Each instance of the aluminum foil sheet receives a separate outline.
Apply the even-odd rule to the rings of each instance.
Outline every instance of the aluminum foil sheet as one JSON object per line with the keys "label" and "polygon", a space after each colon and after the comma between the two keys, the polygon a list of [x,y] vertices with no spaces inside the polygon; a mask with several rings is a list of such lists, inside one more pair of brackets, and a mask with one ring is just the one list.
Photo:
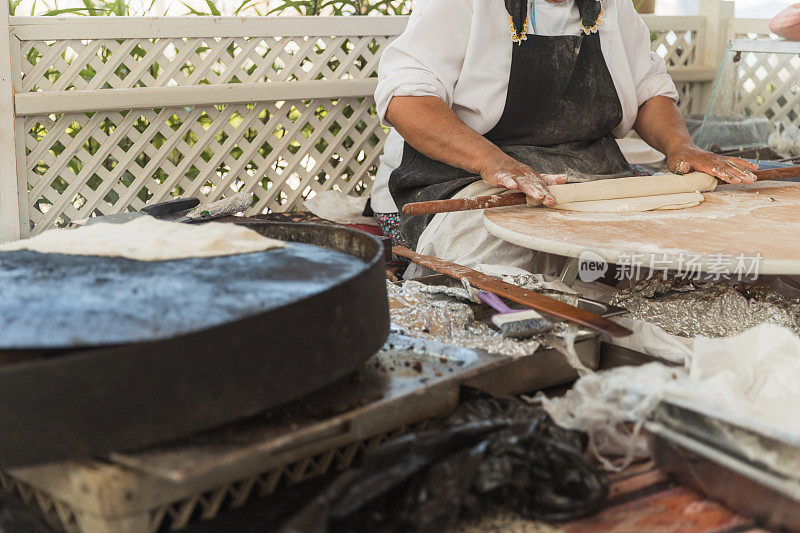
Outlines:
{"label": "aluminum foil sheet", "polygon": [[800,335],[800,299],[785,297],[768,286],[745,283],[708,282],[671,277],[666,280],[656,279],[641,281],[632,288],[620,291],[612,297],[611,304],[625,308],[629,311],[631,317],[652,323],[675,335],[689,338],[699,336],[715,338],[736,335],[762,323],[770,323],[783,326]]}
{"label": "aluminum foil sheet", "polygon": [[[556,323],[554,331],[544,335],[520,340],[505,337],[489,324],[476,319],[475,311],[481,303],[473,299],[469,287],[455,287],[436,285],[427,285],[414,281],[408,281],[402,284],[387,282],[392,327],[394,331],[414,337],[427,338],[454,345],[514,357],[520,357],[533,354],[543,345],[554,347],[566,354],[572,365],[573,342],[588,331],[565,323]],[[533,276],[527,280],[518,280],[520,285],[533,290],[552,291],[543,287],[541,278]],[[576,300],[574,295],[560,294],[564,300]],[[574,358],[578,365],[583,366],[575,354]],[[547,294],[553,298],[556,294]]]}
{"label": "aluminum foil sheet", "polygon": [[534,337],[524,340],[517,340],[504,337],[496,330],[484,323],[476,321],[468,289],[439,286],[428,286],[412,280],[400,285],[388,282],[387,285],[392,328],[409,336],[433,339],[450,344],[515,357],[533,354],[541,344],[541,339]]}
{"label": "aluminum foil sheet", "polygon": [[536,274],[504,275],[498,272],[487,272],[507,283],[521,287],[564,302],[576,306],[577,306],[580,295],[559,281],[554,279],[551,281],[546,280],[541,274]]}

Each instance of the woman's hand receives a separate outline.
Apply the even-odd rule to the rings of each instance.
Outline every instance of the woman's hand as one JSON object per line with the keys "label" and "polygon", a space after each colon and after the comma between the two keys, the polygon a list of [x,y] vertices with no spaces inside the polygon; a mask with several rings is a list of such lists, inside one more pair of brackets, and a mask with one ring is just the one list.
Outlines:
{"label": "woman's hand", "polygon": [[495,187],[501,187],[522,192],[529,196],[539,200],[548,207],[556,206],[557,202],[547,189],[548,185],[562,184],[566,182],[568,177],[564,175],[543,175],[536,172],[532,168],[517,161],[504,153],[500,152],[487,158],[481,167],[480,174],[483,180],[488,184]]}
{"label": "woman's hand", "polygon": [[428,157],[479,175],[490,185],[520,191],[541,201],[548,206],[556,206],[556,201],[548,191],[547,185],[566,183],[567,176],[543,176],[528,166],[520,163],[500,150],[497,146],[461,121],[444,101],[434,96],[394,96],[390,102],[386,116],[406,142]]}
{"label": "woman's hand", "polygon": [[728,183],[736,184],[741,183],[752,183],[758,178],[751,172],[758,169],[758,165],[751,163],[739,158],[724,157],[701,149],[693,144],[686,144],[669,152],[667,162],[670,171],[685,174],[693,170],[707,173]]}

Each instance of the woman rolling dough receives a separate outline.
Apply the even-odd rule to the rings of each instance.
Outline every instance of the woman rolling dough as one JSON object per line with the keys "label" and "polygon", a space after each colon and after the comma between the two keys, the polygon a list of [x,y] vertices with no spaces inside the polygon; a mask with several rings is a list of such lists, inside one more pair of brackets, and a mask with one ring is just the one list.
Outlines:
{"label": "woman rolling dough", "polygon": [[629,0],[501,0],[419,0],[405,32],[383,52],[375,97],[380,117],[392,127],[374,184],[371,205],[384,232],[418,251],[469,266],[484,264],[503,264],[541,273],[548,270],[544,256],[497,239],[483,229],[481,211],[410,217],[397,214],[405,203],[488,194],[492,190],[510,189],[522,191],[550,206],[556,203],[546,188],[554,184],[631,176],[635,174],[614,140],[633,129],[650,145],[667,155],[670,170],[685,173],[694,170],[706,172],[730,183],[751,183],[756,166],[740,159],[726,158],[698,149],[691,140],[676,103],[678,94],[661,58],[650,52],[650,33]]}

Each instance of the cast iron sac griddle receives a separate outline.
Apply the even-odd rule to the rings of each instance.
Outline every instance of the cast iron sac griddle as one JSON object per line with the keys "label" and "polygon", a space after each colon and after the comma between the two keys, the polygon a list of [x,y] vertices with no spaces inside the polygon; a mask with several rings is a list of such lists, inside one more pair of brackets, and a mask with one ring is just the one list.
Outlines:
{"label": "cast iron sac griddle", "polygon": [[[234,256],[149,263],[118,259],[15,252],[0,254],[0,358],[17,362],[0,366],[0,466],[9,466],[83,456],[150,445],[241,418],[297,398],[356,370],[384,343],[389,327],[382,244],[364,233],[333,226],[248,221],[245,225],[270,237],[294,242],[284,249]],[[44,297],[38,303],[28,299],[38,292]]]}
{"label": "cast iron sac griddle", "polygon": [[299,243],[292,243],[283,248],[254,253],[218,257],[149,262],[118,258],[49,254],[24,251],[0,253],[0,315],[4,326],[0,334],[0,349],[59,349],[112,345],[165,339],[201,330],[275,310],[331,288],[361,272],[365,266],[363,259],[341,252]]}

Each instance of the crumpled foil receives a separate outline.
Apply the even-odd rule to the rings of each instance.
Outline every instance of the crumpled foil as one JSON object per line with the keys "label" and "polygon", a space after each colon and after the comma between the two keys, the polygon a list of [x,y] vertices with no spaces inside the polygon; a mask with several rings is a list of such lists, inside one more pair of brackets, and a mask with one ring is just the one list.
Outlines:
{"label": "crumpled foil", "polygon": [[740,334],[762,323],[770,323],[783,326],[800,335],[800,299],[785,297],[769,287],[742,282],[733,284],[722,282],[708,282],[671,277],[667,279],[654,279],[641,281],[632,288],[620,291],[612,297],[611,304],[627,309],[631,317],[657,325],[671,334],[689,338],[699,336],[717,338]]}
{"label": "crumpled foil", "polygon": [[[410,336],[427,338],[453,345],[514,357],[520,357],[532,354],[543,344],[554,347],[566,354],[572,365],[575,360],[579,366],[583,366],[574,354],[573,342],[587,331],[567,323],[556,322],[553,332],[527,339],[507,338],[487,323],[476,320],[474,310],[475,299],[468,288],[425,284],[415,281],[408,281],[401,284],[387,282],[392,329]],[[543,289],[542,279],[532,275],[529,279],[517,280],[520,286],[533,290]],[[575,301],[576,295],[559,293],[562,300]],[[557,297],[554,290],[542,290],[550,296]]]}
{"label": "crumpled foil", "polygon": [[569,289],[564,284],[559,281],[548,281],[540,274],[504,275],[492,272],[485,272],[496,277],[507,283],[527,289],[549,297],[576,306],[580,297],[579,294],[573,291],[570,293],[564,291]]}
{"label": "crumpled foil", "polygon": [[520,357],[534,353],[541,344],[541,339],[534,337],[530,339],[520,340],[506,338],[487,324],[477,321],[470,303],[471,299],[468,289],[439,286],[429,286],[413,281],[408,281],[401,285],[387,282],[391,322],[393,328],[407,335],[433,339],[453,345],[516,357]]}

